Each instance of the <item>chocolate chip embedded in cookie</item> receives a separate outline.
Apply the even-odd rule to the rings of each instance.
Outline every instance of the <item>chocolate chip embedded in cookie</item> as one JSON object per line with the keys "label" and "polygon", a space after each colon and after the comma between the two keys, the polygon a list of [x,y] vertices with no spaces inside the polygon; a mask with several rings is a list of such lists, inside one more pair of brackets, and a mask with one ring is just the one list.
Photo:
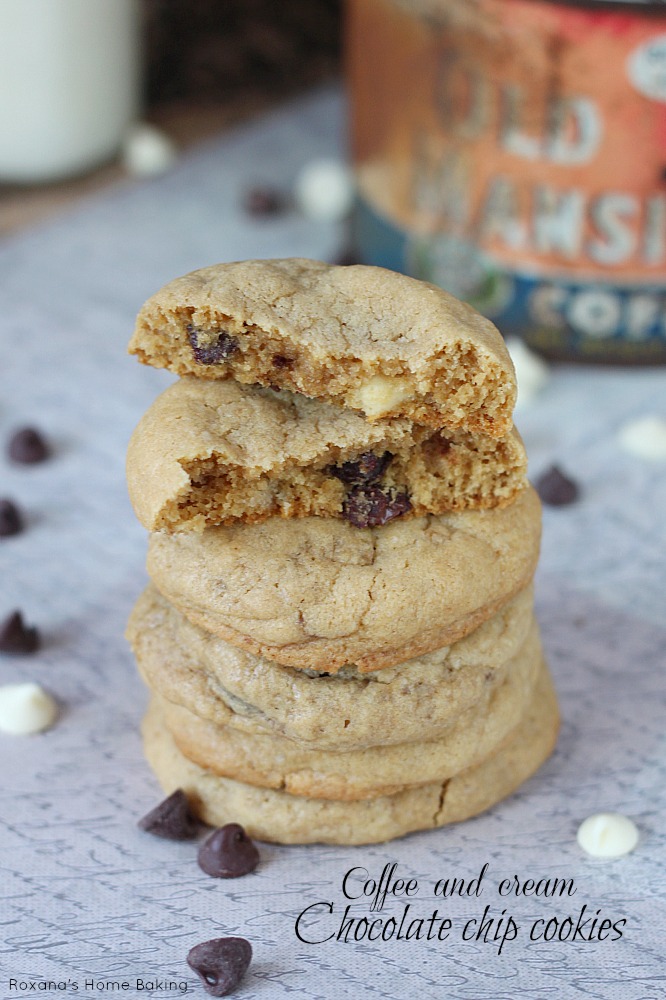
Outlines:
{"label": "chocolate chip embedded in cookie", "polygon": [[189,324],[187,328],[189,342],[192,348],[194,358],[197,363],[203,365],[209,365],[218,364],[232,357],[239,349],[238,340],[225,332],[221,332],[213,338]]}
{"label": "chocolate chip embedded in cookie", "polygon": [[520,438],[515,430],[499,440],[485,435],[415,426],[405,419],[370,423],[354,411],[290,392],[245,386],[232,380],[211,382],[186,376],[172,385],[152,404],[133,434],[127,456],[128,489],[137,516],[148,530],[202,530],[206,526],[244,521],[252,524],[275,515],[289,518],[311,516],[339,517],[360,528],[382,525],[395,518],[454,510],[488,508],[508,505],[526,486],[526,455]]}
{"label": "chocolate chip embedded in cookie", "polygon": [[412,510],[412,504],[408,493],[391,487],[385,487],[375,483],[366,485],[357,485],[352,488],[343,502],[342,511],[343,518],[353,525],[360,528],[376,527],[386,524],[390,521]]}
{"label": "chocolate chip embedded in cookie", "polygon": [[369,420],[406,417],[420,424],[466,430],[502,437],[510,430],[516,390],[513,366],[502,339],[495,327],[471,308],[436,287],[384,269],[360,265],[342,267],[304,259],[249,261],[211,266],[174,280],[149,300],[140,311],[129,350],[145,363],[208,379],[228,379],[276,387],[335,402],[362,412]]}

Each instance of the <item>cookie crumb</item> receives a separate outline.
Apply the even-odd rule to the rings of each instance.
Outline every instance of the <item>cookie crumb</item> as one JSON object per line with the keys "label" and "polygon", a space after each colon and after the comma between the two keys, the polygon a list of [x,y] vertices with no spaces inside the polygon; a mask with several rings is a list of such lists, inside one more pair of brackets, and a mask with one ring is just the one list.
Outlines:
{"label": "cookie crumb", "polygon": [[185,793],[182,789],[178,789],[165,799],[138,821],[138,826],[143,830],[161,838],[178,841],[191,839],[196,835],[198,827],[197,822],[190,812],[189,803]]}
{"label": "cookie crumb", "polygon": [[621,814],[613,813],[600,813],[588,817],[580,826],[577,832],[577,841],[582,850],[593,857],[606,858],[614,858],[623,856],[633,851],[638,842],[639,836],[638,829],[631,819]]}
{"label": "cookie crumb", "polygon": [[536,480],[534,485],[543,503],[552,506],[564,506],[572,504],[578,500],[580,493],[579,486],[557,466],[553,465]]}
{"label": "cookie crumb", "polygon": [[35,464],[46,460],[50,455],[50,450],[43,437],[38,430],[32,427],[26,427],[18,430],[12,435],[8,442],[7,453],[10,459],[19,464]]}
{"label": "cookie crumb", "polygon": [[249,966],[252,958],[252,946],[245,938],[229,937],[209,940],[193,947],[187,955],[187,963],[199,976],[206,991],[210,996],[219,997],[228,995],[239,985]]}
{"label": "cookie crumb", "polygon": [[251,873],[257,866],[260,859],[258,850],[241,825],[232,823],[215,830],[202,844],[198,853],[198,862],[201,869],[208,875],[218,878],[235,878]]}
{"label": "cookie crumb", "polygon": [[10,654],[22,655],[36,652],[40,644],[39,632],[35,627],[25,625],[21,610],[16,610],[8,615],[6,619],[0,624],[0,652]]}
{"label": "cookie crumb", "polygon": [[0,731],[14,735],[27,735],[42,731],[50,727],[57,717],[58,709],[55,700],[38,684],[31,682],[11,684],[0,687]]}

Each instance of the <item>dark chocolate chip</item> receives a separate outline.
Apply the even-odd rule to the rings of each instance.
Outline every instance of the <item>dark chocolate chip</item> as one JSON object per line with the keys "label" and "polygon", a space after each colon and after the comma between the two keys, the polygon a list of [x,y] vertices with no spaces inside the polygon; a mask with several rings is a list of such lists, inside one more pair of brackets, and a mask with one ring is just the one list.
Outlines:
{"label": "dark chocolate chip", "polygon": [[574,503],[579,497],[580,493],[578,485],[562,472],[558,466],[552,466],[536,480],[535,487],[543,503],[553,506],[564,506]]}
{"label": "dark chocolate chip", "polygon": [[388,451],[380,456],[370,452],[363,453],[357,461],[345,462],[338,466],[330,467],[330,473],[347,484],[367,484],[376,480],[382,475],[394,456]]}
{"label": "dark chocolate chip", "polygon": [[8,443],[8,456],[15,462],[22,464],[32,464],[41,462],[48,458],[50,453],[48,446],[40,433],[35,428],[27,427],[14,432]]}
{"label": "dark chocolate chip", "polygon": [[344,247],[333,261],[336,266],[350,266],[357,265],[362,263],[359,252],[354,247]]}
{"label": "dark chocolate chip", "polygon": [[223,331],[218,334],[216,340],[210,343],[199,345],[199,337],[202,332],[189,324],[187,328],[189,342],[193,350],[194,357],[197,363],[205,365],[218,364],[228,359],[239,350],[238,339]]}
{"label": "dark chocolate chip", "polygon": [[145,831],[162,838],[178,841],[192,839],[197,833],[198,825],[190,810],[187,797],[183,789],[177,789],[142,818],[138,822],[138,826]]}
{"label": "dark chocolate chip", "polygon": [[279,369],[285,368],[289,369],[293,367],[294,363],[294,359],[278,354],[274,354],[271,360],[273,366]]}
{"label": "dark chocolate chip", "polygon": [[0,652],[12,654],[27,654],[34,653],[40,646],[39,633],[35,627],[26,626],[21,612],[17,609],[7,617],[0,625]]}
{"label": "dark chocolate chip", "polygon": [[412,505],[407,494],[396,490],[392,488],[387,490],[375,484],[354,486],[343,503],[343,517],[356,527],[363,528],[381,526],[411,510]]}
{"label": "dark chocolate chip", "polygon": [[266,186],[256,186],[246,192],[243,203],[245,211],[250,215],[257,217],[267,217],[281,215],[288,209],[288,199],[282,192],[274,188]]}
{"label": "dark chocolate chip", "polygon": [[247,835],[241,825],[231,823],[216,830],[202,843],[198,853],[198,863],[204,872],[214,877],[225,878],[239,877],[254,871],[259,861],[259,853],[254,843]]}
{"label": "dark chocolate chip", "polygon": [[199,976],[207,993],[212,996],[219,997],[228,995],[239,985],[249,966],[252,958],[252,948],[250,942],[243,938],[235,937],[228,937],[209,940],[197,945],[190,950],[187,956],[187,963]]}
{"label": "dark chocolate chip", "polygon": [[10,500],[6,498],[0,498],[0,537],[7,537],[18,534],[23,530],[23,521],[19,510],[15,504]]}

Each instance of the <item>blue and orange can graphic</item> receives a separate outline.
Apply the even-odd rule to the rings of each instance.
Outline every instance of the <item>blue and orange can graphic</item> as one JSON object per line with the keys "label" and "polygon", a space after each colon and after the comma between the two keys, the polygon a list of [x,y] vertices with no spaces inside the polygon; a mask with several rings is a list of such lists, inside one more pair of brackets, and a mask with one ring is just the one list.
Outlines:
{"label": "blue and orange can graphic", "polygon": [[351,141],[358,185],[355,237],[362,259],[430,280],[466,300],[495,321],[504,334],[520,334],[530,346],[553,358],[626,363],[666,362],[666,9],[663,4],[618,2],[570,3],[551,0],[348,0],[347,53],[351,101]]}

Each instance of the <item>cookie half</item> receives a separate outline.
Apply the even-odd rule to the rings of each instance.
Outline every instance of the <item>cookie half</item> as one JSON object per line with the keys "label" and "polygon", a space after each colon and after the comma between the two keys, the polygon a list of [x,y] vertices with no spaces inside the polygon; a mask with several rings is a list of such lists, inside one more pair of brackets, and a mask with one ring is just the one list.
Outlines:
{"label": "cookie half", "polygon": [[393,794],[406,788],[445,780],[477,763],[489,755],[518,723],[526,708],[542,661],[538,627],[534,621],[526,642],[509,665],[502,683],[485,691],[485,695],[462,713],[437,740],[421,740],[340,752],[306,748],[282,736],[268,735],[257,727],[253,733],[240,731],[232,726],[218,726],[155,694],[153,700],[178,749],[191,761],[219,775],[261,787],[272,788],[307,797],[351,801]]}
{"label": "cookie half", "polygon": [[511,663],[521,648],[533,622],[533,595],[531,585],[510,601],[502,610],[461,641],[393,667],[361,675],[353,666],[332,674],[300,670],[272,662],[233,645],[196,626],[175,609],[150,585],[137,601],[126,629],[140,672],[148,686],[164,698],[219,726],[232,727],[242,732],[281,736],[312,749],[344,751],[441,737],[473,705],[485,703],[495,689],[506,680]]}
{"label": "cookie half", "polygon": [[556,697],[548,671],[543,669],[528,708],[516,729],[486,760],[443,782],[437,782],[385,796],[352,802],[316,799],[293,795],[286,792],[259,788],[217,775],[190,762],[178,749],[159,715],[150,713],[144,722],[144,747],[147,758],[165,792],[183,788],[193,808],[205,822],[218,827],[232,821],[241,823],[252,838],[288,844],[301,843],[361,844],[386,841],[417,830],[425,830],[466,819],[486,810],[516,790],[547,759],[555,745],[559,721]]}
{"label": "cookie half", "polygon": [[151,534],[147,568],[153,581],[165,598],[196,624],[234,644],[286,665],[335,673],[346,664],[355,664],[361,672],[392,666],[460,639],[492,616],[531,581],[538,558],[540,535],[540,506],[535,491],[529,486],[507,508],[395,520],[380,528],[359,529],[342,520],[322,518],[272,519],[253,525],[211,528],[201,533]]}
{"label": "cookie half", "polygon": [[158,397],[141,420],[131,439],[127,457],[127,478],[130,497],[137,516],[147,530],[203,530],[205,526],[243,522],[253,523],[274,515],[286,517],[322,516],[343,518],[358,527],[381,526],[396,517],[507,505],[526,485],[526,453],[515,430],[499,440],[484,435],[413,426],[409,420],[369,423],[357,412],[293,393],[245,386],[233,381],[209,381],[188,377],[179,380]]}
{"label": "cookie half", "polygon": [[494,326],[471,308],[434,286],[381,268],[360,265],[341,267],[304,259],[248,261],[214,265],[173,280],[147,302],[140,311],[129,350],[146,364],[208,379],[231,378],[243,383],[277,387],[336,402],[363,413],[369,420],[407,417],[417,423],[503,436],[509,432],[516,393],[514,370],[502,338]]}

